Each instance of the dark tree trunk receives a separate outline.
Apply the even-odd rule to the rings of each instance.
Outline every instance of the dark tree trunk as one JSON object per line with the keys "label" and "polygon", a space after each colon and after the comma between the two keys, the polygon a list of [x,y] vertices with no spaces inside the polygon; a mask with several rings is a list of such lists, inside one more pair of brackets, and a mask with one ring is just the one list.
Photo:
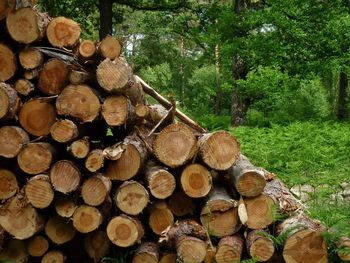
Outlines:
{"label": "dark tree trunk", "polygon": [[113,0],[99,0],[100,23],[99,36],[101,40],[107,35],[109,34],[112,35],[112,14],[113,14],[112,10],[112,6]]}
{"label": "dark tree trunk", "polygon": [[348,115],[347,112],[348,92],[348,77],[346,73],[342,71],[340,74],[339,79],[339,90],[338,105],[338,109],[337,116],[339,120],[343,120],[346,119],[347,115]]}

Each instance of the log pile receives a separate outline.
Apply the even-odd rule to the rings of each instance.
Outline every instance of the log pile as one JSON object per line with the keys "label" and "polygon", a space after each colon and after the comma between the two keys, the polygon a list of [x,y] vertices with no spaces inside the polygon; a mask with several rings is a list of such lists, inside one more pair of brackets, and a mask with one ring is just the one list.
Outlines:
{"label": "log pile", "polygon": [[[239,142],[226,131],[208,133],[176,108],[175,104],[165,99],[133,73],[131,68],[121,54],[122,44],[109,35],[98,43],[80,39],[80,28],[77,23],[64,17],[51,18],[32,7],[15,5],[16,1],[2,0],[0,4],[0,134],[0,259],[9,259],[13,262],[100,262],[102,258],[117,252],[129,255],[126,262],[237,262],[246,258],[253,258],[259,262],[327,262],[327,249],[322,234],[324,227],[304,214],[303,207],[274,175],[251,164],[248,159],[241,155]],[[272,235],[285,236],[284,245],[276,248]],[[160,105],[149,105],[145,93],[159,101]]]}

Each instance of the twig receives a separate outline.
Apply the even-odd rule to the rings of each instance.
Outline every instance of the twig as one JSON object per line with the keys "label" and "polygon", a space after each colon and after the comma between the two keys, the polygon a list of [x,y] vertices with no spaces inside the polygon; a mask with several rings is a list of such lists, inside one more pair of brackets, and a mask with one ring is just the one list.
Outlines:
{"label": "twig", "polygon": [[173,109],[173,107],[171,107],[167,112],[161,119],[153,129],[149,132],[148,137],[152,135],[155,131],[161,124],[169,115],[172,111]]}

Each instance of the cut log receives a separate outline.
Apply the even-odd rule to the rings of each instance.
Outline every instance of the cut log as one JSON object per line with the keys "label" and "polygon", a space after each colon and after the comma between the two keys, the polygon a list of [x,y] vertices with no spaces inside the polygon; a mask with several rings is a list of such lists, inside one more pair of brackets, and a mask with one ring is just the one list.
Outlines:
{"label": "cut log", "polygon": [[90,171],[91,172],[96,172],[104,166],[105,159],[103,154],[103,150],[99,149],[95,149],[95,150],[90,151],[87,157],[86,156],[85,165],[86,169]]}
{"label": "cut log", "polygon": [[15,82],[14,87],[15,91],[16,90],[18,94],[25,96],[27,96],[34,92],[35,88],[34,84],[30,81],[26,79],[19,79]]}
{"label": "cut log", "polygon": [[189,161],[194,155],[197,149],[197,141],[195,136],[191,129],[187,126],[181,123],[175,123],[177,124],[172,124],[163,129],[160,133],[156,138],[153,147],[154,153],[158,159],[160,161],[169,167],[174,168],[182,165]]}
{"label": "cut log", "polygon": [[67,147],[67,151],[74,157],[78,159],[82,159],[86,157],[88,155],[90,148],[90,146],[89,137],[84,137],[84,138],[74,141]]}
{"label": "cut log", "polygon": [[100,211],[96,208],[91,206],[85,205],[80,205],[75,211],[72,218],[73,222],[73,225],[79,232],[84,233],[88,233],[93,231],[97,229],[103,221],[103,216]]}
{"label": "cut log", "polygon": [[53,19],[52,19],[47,27],[47,31],[46,33],[49,41],[52,46],[60,48],[67,47],[71,47],[75,46],[78,42],[80,37],[81,30],[79,24],[72,20],[64,17],[57,17]]}
{"label": "cut log", "polygon": [[270,259],[271,259],[274,254],[275,250],[273,240],[267,236],[265,231],[259,230],[254,230],[250,232],[249,232],[246,238],[246,245],[248,253],[251,257],[260,262],[264,262],[269,260]]}
{"label": "cut log", "polygon": [[47,240],[44,236],[38,235],[36,235],[28,240],[27,250],[30,256],[35,257],[42,257],[47,251],[49,247],[49,244]]}
{"label": "cut log", "polygon": [[106,256],[110,248],[111,243],[105,231],[98,231],[92,232],[86,235],[84,241],[85,249],[88,254],[90,258],[92,258],[95,263],[98,263],[105,256]]}
{"label": "cut log", "polygon": [[206,134],[201,137],[198,142],[199,146],[199,154],[206,165],[207,164],[210,168],[217,170],[226,170],[230,168],[235,162],[239,156],[240,152],[240,145],[238,141],[226,131],[217,131],[217,132]]}
{"label": "cut log", "polygon": [[68,220],[59,216],[50,217],[45,226],[45,231],[46,235],[50,238],[51,241],[58,245],[66,243],[74,238],[76,231],[71,222]]}
{"label": "cut log", "polygon": [[2,120],[13,119],[18,111],[21,105],[21,103],[20,99],[17,94],[17,93],[10,85],[0,82],[0,120]]}
{"label": "cut log", "polygon": [[52,165],[50,172],[50,178],[52,185],[55,190],[64,194],[67,194],[73,191],[77,190],[78,187],[80,183],[81,178],[81,174],[80,171],[76,165],[72,162],[68,160],[61,160]]}
{"label": "cut log", "polygon": [[24,78],[28,80],[32,80],[36,79],[39,75],[39,68],[34,68],[36,69],[26,70],[25,70],[23,74]]}
{"label": "cut log", "polygon": [[17,66],[16,59],[14,52],[8,47],[4,44],[0,42],[0,82],[3,82],[8,80],[12,78],[15,74],[17,70]]}
{"label": "cut log", "polygon": [[79,57],[83,60],[86,60],[94,56],[94,55],[96,51],[96,47],[94,42],[90,40],[82,40],[79,45],[78,52]]}
{"label": "cut log", "polygon": [[5,262],[24,263],[28,262],[29,257],[25,243],[26,242],[20,241],[22,240],[11,239],[8,243],[6,247],[0,253],[0,262]]}
{"label": "cut log", "polygon": [[29,180],[28,181],[25,186],[25,194],[30,204],[31,203],[35,208],[39,208],[41,209],[45,208],[49,206],[53,200],[54,196],[54,192],[48,175],[41,174],[33,177]]}
{"label": "cut log", "polygon": [[168,253],[164,253],[160,259],[159,263],[176,263],[177,258],[177,254],[176,253],[172,253],[170,252]]}
{"label": "cut log", "polygon": [[153,232],[158,235],[161,235],[163,231],[167,229],[169,227],[174,224],[174,217],[171,211],[167,205],[164,201],[158,201],[153,204],[152,205],[149,210],[149,224]]}
{"label": "cut log", "polygon": [[264,194],[262,194],[256,197],[245,198],[244,203],[246,207],[248,220],[247,220],[246,224],[248,228],[257,230],[266,228],[268,226],[274,221],[276,211],[276,207],[275,203],[272,198]]}
{"label": "cut log", "polygon": [[4,204],[0,208],[0,225],[10,234],[15,238],[21,240],[26,239],[32,236],[42,229],[44,221],[35,208],[31,205],[27,203],[27,201],[22,193],[18,193],[17,195],[10,199]]}
{"label": "cut log", "polygon": [[69,80],[71,84],[76,85],[83,84],[92,79],[93,77],[91,74],[85,71],[77,70],[73,70],[72,68],[69,73]]}
{"label": "cut log", "polygon": [[162,127],[167,126],[165,125],[170,125],[172,121],[171,114],[168,114],[168,110],[167,110],[161,105],[150,105],[138,104],[135,108],[136,115],[140,118],[142,118],[146,120],[152,124],[152,125],[156,125],[159,122],[167,115],[169,115],[162,122]]}
{"label": "cut log", "polygon": [[104,200],[108,197],[112,186],[112,184],[109,178],[108,178],[102,174],[98,174],[91,177],[84,181],[82,187],[81,191],[81,195],[85,203],[92,206],[97,206],[102,204]]}
{"label": "cut log", "polygon": [[204,263],[214,263],[215,261],[215,256],[217,251],[216,247],[214,247],[210,245],[208,245],[205,258],[203,262]]}
{"label": "cut log", "polygon": [[66,143],[71,141],[75,139],[79,136],[79,131],[77,126],[73,121],[66,119],[56,121],[51,127],[50,132],[52,138],[56,141],[60,143]]}
{"label": "cut log", "polygon": [[117,39],[109,35],[106,36],[106,37],[102,39],[98,48],[98,50],[100,54],[103,58],[108,58],[112,60],[113,60],[119,57],[122,51],[122,46],[121,42]]}
{"label": "cut log", "polygon": [[102,111],[101,113],[106,122],[109,126],[119,126],[131,123],[135,120],[135,115],[134,108],[131,104],[131,103],[125,96],[121,95],[119,96],[113,96],[107,97],[102,106]]}
{"label": "cut log", "polygon": [[49,169],[54,157],[54,150],[52,146],[48,143],[41,142],[39,143],[29,143],[23,147],[17,157],[17,161],[20,169],[26,173],[33,175],[42,173]]}
{"label": "cut log", "polygon": [[338,249],[337,254],[340,259],[344,261],[350,261],[350,238],[346,237],[341,237],[337,243],[337,247]]}
{"label": "cut log", "polygon": [[17,180],[15,174],[9,170],[5,169],[0,169],[0,198],[1,200],[5,200],[10,198],[14,196],[18,191],[19,189]]}
{"label": "cut log", "polygon": [[55,209],[57,214],[62,217],[69,218],[73,215],[78,206],[76,201],[74,197],[66,196],[62,196],[64,197],[58,197],[55,202]]}
{"label": "cut log", "polygon": [[194,200],[188,196],[182,191],[178,191],[173,194],[169,199],[169,207],[172,212],[174,215],[179,217],[187,215],[193,215],[195,208]]}
{"label": "cut log", "polygon": [[236,263],[240,262],[242,254],[244,244],[244,240],[243,239],[240,235],[236,234],[236,235],[224,237],[220,240],[217,248],[217,252],[215,256],[215,259],[217,263],[235,262]]}
{"label": "cut log", "polygon": [[139,242],[144,234],[144,230],[141,224],[141,222],[136,219],[129,217],[125,215],[121,215],[116,217],[115,217],[108,223],[106,231],[107,235],[111,242],[117,246],[122,247],[129,247]]}
{"label": "cut log", "polygon": [[97,80],[99,84],[105,91],[113,93],[118,92],[123,92],[130,84],[132,74],[131,70],[129,66],[125,60],[120,58],[118,58],[115,60],[106,59],[100,63],[97,69],[96,74]]}
{"label": "cut log", "polygon": [[327,245],[322,235],[322,233],[326,230],[324,226],[321,225],[319,221],[313,220],[303,214],[301,214],[289,218],[284,221],[276,226],[276,231],[277,235],[284,235],[286,240],[283,249],[283,257],[286,263],[299,263],[303,262],[314,263],[328,262],[327,257]]}
{"label": "cut log", "polygon": [[127,181],[119,186],[116,192],[114,197],[114,201],[117,207],[122,211],[127,214],[132,215],[137,215],[141,213],[148,204],[149,200],[149,195],[146,189],[139,183],[135,181]]}
{"label": "cut log", "polygon": [[203,261],[205,259],[206,253],[207,243],[204,241],[200,239],[190,236],[181,236],[176,243],[177,255],[178,258],[183,262],[199,263]]}
{"label": "cut log", "polygon": [[42,91],[41,92],[47,95],[57,95],[61,93],[68,83],[68,79],[69,73],[68,65],[62,60],[57,58],[52,58],[45,63],[39,74],[38,88]]}
{"label": "cut log", "polygon": [[3,0],[1,1],[0,2],[0,20],[1,20],[5,19],[10,12],[13,11],[16,6],[16,0]]}
{"label": "cut log", "polygon": [[50,132],[51,126],[55,123],[56,119],[56,112],[55,108],[49,101],[42,98],[36,98],[38,99],[33,99],[26,102],[21,109],[19,115],[19,120],[21,125],[26,131],[32,135],[37,136],[47,136]]}
{"label": "cut log", "polygon": [[133,257],[132,262],[133,263],[158,263],[159,261],[159,248],[157,244],[153,242],[143,242],[137,249]]}
{"label": "cut log", "polygon": [[89,86],[85,85],[68,85],[61,93],[58,97],[56,101],[56,108],[59,115],[71,116],[82,122],[91,122],[97,118],[99,114],[100,110],[100,104],[99,99],[94,92]]}
{"label": "cut log", "polygon": [[29,70],[37,68],[43,64],[44,60],[44,56],[42,52],[41,52],[37,49],[29,47],[26,48],[20,51],[19,55],[19,59],[20,63],[24,69]]}
{"label": "cut log", "polygon": [[48,252],[42,257],[41,263],[64,263],[66,261],[66,257],[63,253],[63,252],[56,250],[52,250]]}
{"label": "cut log", "polygon": [[263,172],[258,168],[252,165],[248,159],[242,156],[240,156],[237,160],[235,164],[229,170],[230,178],[233,184],[237,190],[242,196],[249,197],[254,197],[260,195],[263,191],[266,185],[266,181]]}
{"label": "cut log", "polygon": [[151,162],[149,162],[146,167],[145,175],[145,179],[147,182],[147,184],[151,194],[156,198],[159,199],[165,199],[172,195],[175,189],[176,185],[175,177],[164,167],[158,166]]}
{"label": "cut log", "polygon": [[133,82],[124,93],[130,100],[133,106],[134,105],[136,107],[141,104],[143,105],[146,104],[146,101],[144,92],[142,88],[142,86],[133,76]]}
{"label": "cut log", "polygon": [[27,133],[21,128],[16,126],[4,126],[0,128],[0,156],[7,158],[13,158],[17,156],[22,148],[24,146],[29,143],[29,137]]}
{"label": "cut log", "polygon": [[212,181],[211,174],[205,167],[199,164],[191,164],[186,166],[181,175],[180,179],[182,188],[185,193],[189,196],[193,198],[199,198],[203,197],[207,195],[211,189],[212,185]]}

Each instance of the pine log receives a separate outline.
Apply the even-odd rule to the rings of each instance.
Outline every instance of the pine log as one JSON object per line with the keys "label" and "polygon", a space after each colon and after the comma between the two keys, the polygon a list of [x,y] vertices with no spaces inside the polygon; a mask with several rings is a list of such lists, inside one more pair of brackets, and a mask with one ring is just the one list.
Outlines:
{"label": "pine log", "polygon": [[23,74],[24,78],[28,80],[32,80],[36,79],[39,75],[39,70],[40,72],[39,68],[34,68],[36,69],[25,70]]}
{"label": "pine log", "polygon": [[174,193],[174,194],[170,196],[168,204],[170,209],[174,215],[179,217],[187,215],[193,215],[195,208],[194,199],[193,199],[188,196],[182,191],[178,191]]}
{"label": "pine log", "polygon": [[46,95],[57,95],[61,93],[68,83],[68,79],[69,73],[68,65],[62,60],[57,58],[52,58],[45,63],[39,74],[38,88]]}
{"label": "pine log", "polygon": [[209,244],[206,251],[206,255],[204,260],[203,263],[214,263],[215,261],[215,256],[217,251],[216,247],[214,247],[210,245]]}
{"label": "pine log", "polygon": [[85,249],[89,256],[89,257],[93,259],[94,263],[96,263],[100,262],[101,258],[102,258],[107,255],[108,252],[111,244],[105,231],[99,230],[101,231],[98,231],[92,232],[86,235],[84,241]]}
{"label": "pine log", "polygon": [[66,194],[76,190],[78,187],[80,183],[81,177],[81,173],[77,166],[72,162],[68,160],[61,160],[52,165],[52,166],[50,170],[50,178],[52,185],[55,190],[64,194]]}
{"label": "pine log", "polygon": [[48,143],[40,142],[38,143],[29,143],[23,147],[17,157],[17,161],[19,166],[22,171],[31,175],[40,174],[48,170],[54,158],[54,148]]}
{"label": "pine log", "polygon": [[104,200],[108,197],[112,186],[110,179],[102,174],[98,174],[88,178],[88,179],[83,182],[81,190],[81,195],[85,203],[92,206],[97,206],[102,204]]}
{"label": "pine log", "polygon": [[61,93],[58,97],[56,101],[56,108],[59,115],[71,116],[82,122],[91,122],[97,118],[99,114],[100,110],[100,104],[99,99],[96,95],[94,91],[89,86],[85,85],[68,85]]}
{"label": "pine log", "polygon": [[10,199],[0,207],[0,225],[11,235],[15,238],[21,240],[26,239],[32,236],[42,229],[44,221],[42,217],[38,213],[36,209],[31,205],[27,203],[27,201],[22,193],[18,193],[17,195]]}
{"label": "pine log", "polygon": [[132,263],[158,263],[159,261],[159,248],[157,244],[153,242],[143,242],[137,249],[133,256]]}
{"label": "pine log", "polygon": [[159,263],[176,263],[177,261],[177,255],[176,253],[166,252],[165,254],[164,252],[159,261]]}
{"label": "pine log", "polygon": [[110,220],[107,226],[106,232],[108,237],[114,245],[121,247],[129,247],[139,242],[144,235],[144,230],[142,225],[140,221],[136,219],[122,214]]}
{"label": "pine log", "polygon": [[18,94],[25,96],[27,96],[34,92],[35,88],[34,84],[30,81],[26,79],[19,79],[15,82],[14,87],[15,91],[16,90]]}
{"label": "pine log", "polygon": [[66,119],[56,121],[51,127],[50,132],[52,138],[56,141],[60,143],[66,143],[71,141],[75,139],[79,136],[79,131],[77,126],[73,121]]}
{"label": "pine log", "polygon": [[96,47],[94,42],[90,40],[82,40],[79,45],[78,51],[78,55],[80,59],[85,60],[89,59],[89,58],[93,57],[96,52]]}
{"label": "pine log", "polygon": [[257,230],[266,228],[268,226],[273,223],[276,211],[276,207],[275,203],[272,198],[264,194],[262,194],[256,197],[245,198],[244,203],[246,207],[248,220],[247,220],[246,224],[248,228]]}
{"label": "pine log", "polygon": [[102,39],[98,47],[99,54],[104,58],[107,58],[113,60],[119,57],[122,51],[122,43],[117,39],[109,35],[108,35]]}
{"label": "pine log", "polygon": [[43,13],[40,13],[36,10],[27,6],[26,8],[21,8],[15,11],[8,14],[6,21],[6,25],[9,33],[13,39],[20,43],[27,44],[39,41],[45,36],[45,32],[49,19],[47,15]]}
{"label": "pine log", "polygon": [[95,149],[95,150],[90,151],[85,161],[85,168],[91,172],[96,172],[104,166],[105,159],[103,154],[103,150],[99,149]]}
{"label": "pine log", "polygon": [[137,105],[142,104],[142,105],[146,104],[146,101],[144,92],[142,88],[142,86],[139,81],[135,80],[137,79],[133,77],[133,79],[132,83],[124,93],[130,100],[133,106],[137,107]]}
{"label": "pine log", "polygon": [[37,68],[43,64],[44,60],[44,56],[42,52],[35,48],[27,47],[19,52],[19,59],[20,63],[24,69],[29,70]]}
{"label": "pine log", "polygon": [[54,198],[54,192],[48,175],[41,174],[33,177],[29,179],[25,186],[25,194],[30,204],[31,203],[35,208],[39,208],[42,209],[47,207],[50,205]]}
{"label": "pine log", "polygon": [[55,108],[49,101],[42,98],[35,98],[37,99],[32,99],[26,102],[21,109],[19,115],[19,120],[21,125],[26,131],[32,135],[37,136],[47,136],[50,132],[51,126],[55,123],[56,119],[56,112]]}
{"label": "pine log", "polygon": [[89,137],[83,137],[83,138],[72,142],[67,148],[67,151],[74,157],[78,159],[82,159],[86,157],[88,155],[90,148],[90,146]]}
{"label": "pine log", "polygon": [[172,124],[164,128],[155,139],[153,147],[154,153],[158,159],[160,161],[169,167],[174,168],[182,165],[189,161],[194,155],[197,149],[197,142],[196,138],[194,134],[190,128],[184,124],[180,123],[175,123],[177,124]]}
{"label": "pine log", "polygon": [[118,58],[113,61],[107,58],[98,65],[96,73],[97,80],[100,86],[106,91],[111,93],[120,92],[118,93],[125,91],[128,86],[130,85],[132,73],[130,67],[124,59]]}
{"label": "pine log", "polygon": [[141,213],[148,204],[149,200],[149,195],[146,189],[139,183],[135,181],[126,181],[121,185],[119,186],[115,194],[114,199],[115,205],[122,211],[127,214],[132,215],[137,215]]}
{"label": "pine log", "polygon": [[13,239],[11,239],[7,244],[5,248],[0,253],[0,262],[22,263],[24,263],[28,262],[29,255],[28,254],[26,246],[24,241]]}
{"label": "pine log", "polygon": [[28,252],[30,256],[35,257],[42,257],[47,251],[49,249],[49,245],[48,241],[45,237],[40,235],[35,235],[37,236],[34,236],[28,240],[27,249]]}
{"label": "pine log", "polygon": [[135,119],[135,112],[134,108],[131,103],[125,96],[121,95],[117,96],[113,96],[107,97],[102,106],[102,110],[101,113],[107,124],[111,127],[124,125],[132,123]]}
{"label": "pine log", "polygon": [[73,239],[76,233],[75,229],[70,221],[57,215],[56,216],[49,218],[45,226],[45,232],[51,241],[58,245],[64,244]]}
{"label": "pine log", "polygon": [[52,250],[48,252],[42,257],[41,263],[62,263],[66,262],[66,257],[63,253],[63,252],[56,250]]}
{"label": "pine log", "polygon": [[[172,123],[172,119],[170,114],[168,114],[168,110],[167,110],[161,105],[150,105],[138,104],[135,108],[136,115],[140,118],[142,118],[146,120],[152,124],[153,125],[155,125],[162,120],[162,127],[163,127]],[[164,116],[169,115],[166,117]]]}
{"label": "pine log", "polygon": [[21,103],[20,99],[17,94],[17,93],[10,85],[0,82],[0,120],[4,120],[13,119],[18,111],[21,105]]}
{"label": "pine log", "polygon": [[78,207],[77,202],[74,197],[68,196],[60,196],[62,197],[58,197],[55,202],[55,209],[57,214],[62,217],[66,218],[70,218],[74,213],[77,208]]}
{"label": "pine log", "polygon": [[286,235],[286,241],[283,248],[283,257],[286,263],[300,263],[304,262],[313,263],[323,263],[328,262],[327,257],[327,245],[322,235],[325,230],[324,226],[321,225],[319,221],[313,220],[303,214],[288,218],[284,221],[276,226],[276,233],[279,235]]}
{"label": "pine log", "polygon": [[254,230],[250,232],[249,232],[247,236],[246,237],[246,245],[248,253],[251,257],[260,262],[264,262],[269,260],[270,259],[271,259],[275,252],[274,244],[272,239],[267,236],[265,231],[259,230]]}
{"label": "pine log", "polygon": [[187,165],[181,174],[181,178],[180,179],[182,188],[185,193],[189,196],[193,198],[199,198],[203,197],[207,195],[211,189],[212,185],[212,180],[210,172],[203,166],[199,164],[191,164]]}
{"label": "pine log", "polygon": [[1,1],[0,2],[0,21],[6,18],[8,14],[12,11],[13,11],[16,6],[16,0],[3,0]]}
{"label": "pine log", "polygon": [[170,226],[174,224],[174,217],[171,211],[167,205],[164,201],[157,201],[150,206],[149,211],[149,220],[148,222],[153,232],[158,235],[161,235],[163,231],[167,229]]}
{"label": "pine log", "polygon": [[80,205],[75,211],[73,215],[72,222],[73,220],[73,225],[79,232],[84,233],[88,233],[93,231],[97,229],[103,221],[103,216],[99,210],[95,207],[87,205]]}
{"label": "pine log", "polygon": [[69,77],[68,77],[71,84],[76,85],[83,84],[92,79],[93,77],[91,74],[85,71],[81,70],[77,70],[71,69],[69,73]]}
{"label": "pine log", "polygon": [[47,27],[47,31],[46,33],[49,41],[52,46],[60,48],[67,47],[71,47],[75,46],[78,42],[80,37],[81,30],[79,24],[72,20],[64,17],[57,17],[53,19],[52,19]]}
{"label": "pine log", "polygon": [[154,163],[153,162],[149,162],[146,166],[145,177],[146,182],[147,180],[147,184],[151,194],[156,198],[159,199],[165,199],[172,195],[175,189],[176,185],[175,177],[164,167],[158,166]]}
{"label": "pine log", "polygon": [[236,235],[224,237],[220,240],[217,248],[217,252],[215,256],[215,259],[217,263],[225,263],[227,262],[238,263],[240,262],[243,250],[244,242],[243,238],[240,235],[236,234]]}
{"label": "pine log", "polygon": [[340,259],[344,261],[350,261],[350,238],[346,237],[341,237],[337,243],[337,246],[338,250],[337,254]]}
{"label": "pine log", "polygon": [[17,156],[23,147],[24,146],[29,143],[29,137],[27,133],[21,128],[16,126],[4,126],[0,128],[0,156],[7,158],[13,158]]}
{"label": "pine log", "polygon": [[177,256],[181,262],[185,262],[198,263],[202,262],[205,258],[206,254],[207,243],[204,241],[200,239],[190,236],[182,236],[176,241]]}
{"label": "pine log", "polygon": [[12,197],[18,192],[19,188],[17,180],[15,174],[9,170],[5,169],[0,169],[0,200],[4,200],[8,199]]}
{"label": "pine log", "polygon": [[2,43],[0,43],[0,82],[2,82],[6,81],[10,79],[15,75],[17,68],[16,58],[14,53],[9,47]]}
{"label": "pine log", "polygon": [[226,131],[217,131],[217,132],[206,134],[201,137],[198,142],[199,148],[199,154],[206,165],[207,164],[210,168],[217,170],[226,170],[232,166],[235,162],[239,156],[240,150],[240,145],[238,141]]}

